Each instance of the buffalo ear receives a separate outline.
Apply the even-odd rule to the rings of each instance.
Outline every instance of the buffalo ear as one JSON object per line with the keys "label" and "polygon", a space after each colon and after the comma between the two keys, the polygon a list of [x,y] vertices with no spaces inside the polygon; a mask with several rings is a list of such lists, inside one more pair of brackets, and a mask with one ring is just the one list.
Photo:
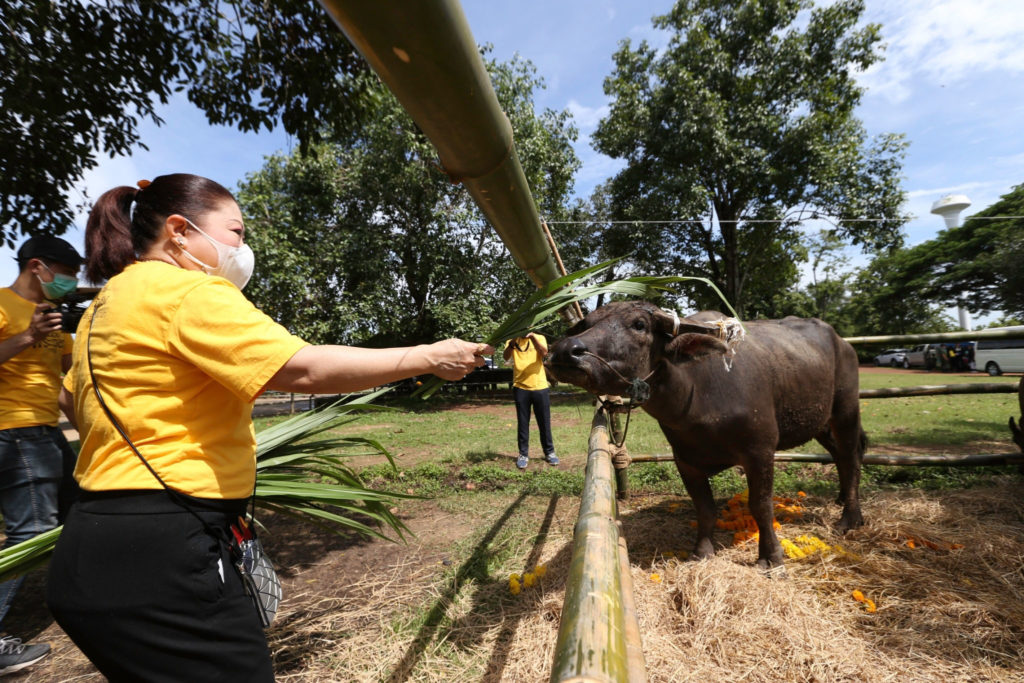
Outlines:
{"label": "buffalo ear", "polygon": [[679,362],[686,362],[698,359],[714,353],[725,354],[728,350],[726,344],[715,337],[706,334],[694,333],[683,333],[674,338],[665,346],[665,355],[671,360]]}

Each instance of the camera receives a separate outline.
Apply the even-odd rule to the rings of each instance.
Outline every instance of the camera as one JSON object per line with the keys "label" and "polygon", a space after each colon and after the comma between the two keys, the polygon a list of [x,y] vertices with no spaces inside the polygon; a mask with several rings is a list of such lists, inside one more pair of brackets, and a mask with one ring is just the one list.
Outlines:
{"label": "camera", "polygon": [[75,291],[65,296],[58,302],[52,302],[52,311],[61,313],[61,331],[66,333],[75,334],[79,323],[90,302],[100,289],[95,287],[80,287]]}
{"label": "camera", "polygon": [[78,325],[87,307],[87,304],[64,301],[54,305],[52,310],[61,314],[61,331],[72,334],[76,333]]}

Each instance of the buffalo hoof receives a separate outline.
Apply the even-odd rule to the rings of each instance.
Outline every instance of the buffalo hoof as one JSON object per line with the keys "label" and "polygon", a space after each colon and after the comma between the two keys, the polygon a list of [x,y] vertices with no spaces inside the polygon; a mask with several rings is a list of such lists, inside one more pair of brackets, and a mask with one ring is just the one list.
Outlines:
{"label": "buffalo hoof", "polygon": [[702,539],[697,543],[687,559],[690,561],[694,561],[712,558],[715,553],[713,543],[708,539]]}
{"label": "buffalo hoof", "polygon": [[864,525],[864,518],[858,510],[857,512],[845,512],[836,523],[834,528],[838,533],[842,535],[854,529],[859,528]]}

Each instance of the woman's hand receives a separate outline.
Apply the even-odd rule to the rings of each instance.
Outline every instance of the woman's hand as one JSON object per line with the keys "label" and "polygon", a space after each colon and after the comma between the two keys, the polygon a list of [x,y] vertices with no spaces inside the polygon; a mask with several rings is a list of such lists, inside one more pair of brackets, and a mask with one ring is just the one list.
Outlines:
{"label": "woman's hand", "polygon": [[494,354],[494,348],[484,343],[475,343],[453,338],[425,346],[425,356],[432,367],[431,373],[449,381],[457,381],[476,368],[484,365],[484,356]]}

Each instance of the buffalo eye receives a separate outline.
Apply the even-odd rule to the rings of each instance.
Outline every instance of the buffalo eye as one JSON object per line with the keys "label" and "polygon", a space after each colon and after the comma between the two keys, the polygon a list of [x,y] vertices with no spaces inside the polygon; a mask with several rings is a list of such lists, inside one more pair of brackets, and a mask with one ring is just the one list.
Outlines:
{"label": "buffalo eye", "polygon": [[642,332],[647,330],[647,326],[646,322],[642,319],[637,319],[631,324],[632,329]]}

